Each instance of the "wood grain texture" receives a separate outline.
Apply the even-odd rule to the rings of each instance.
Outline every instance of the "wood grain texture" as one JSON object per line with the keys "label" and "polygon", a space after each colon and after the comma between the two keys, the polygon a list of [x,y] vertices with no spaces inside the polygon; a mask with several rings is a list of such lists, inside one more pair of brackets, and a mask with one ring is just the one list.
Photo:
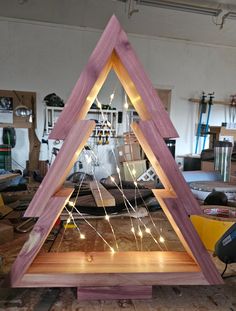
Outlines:
{"label": "wood grain texture", "polygon": [[17,286],[30,287],[51,286],[124,286],[129,285],[182,284],[209,284],[203,277],[199,267],[191,257],[185,252],[118,252],[114,254],[107,252],[94,252],[90,253],[76,252],[71,252],[67,253],[40,253],[29,268],[22,280]]}
{"label": "wood grain texture", "polygon": [[74,163],[76,162],[80,153],[92,132],[95,126],[95,121],[83,120],[81,121],[77,121],[72,128],[69,136],[63,144],[57,156],[52,165],[49,169],[41,184],[33,198],[31,202],[24,215],[26,217],[39,217],[42,213],[46,207],[48,201],[61,187],[72,168]]}
{"label": "wood grain texture", "polygon": [[[202,214],[200,207],[191,192],[178,168],[176,163],[160,134],[156,131],[155,126],[152,121],[140,121],[139,124],[133,124],[132,127],[141,145],[152,165],[166,189],[165,191],[153,190],[154,194],[159,202],[163,210],[186,250],[194,258],[201,268],[204,276],[210,284],[221,284],[223,281],[204,246],[189,218],[189,215],[194,214]],[[168,199],[168,190],[170,194]]]}
{"label": "wood grain texture", "polygon": [[28,273],[24,275],[21,282],[16,286],[19,287],[57,287],[67,287],[90,286],[130,286],[165,285],[209,285],[209,284],[204,277],[201,272],[164,272],[162,273],[124,273],[108,274],[104,273],[98,274],[71,274],[65,273],[59,274],[55,273],[45,274],[34,274]]}
{"label": "wood grain texture", "polygon": [[[178,137],[178,134],[169,118],[168,114],[165,110],[163,105],[159,97],[150,80],[146,74],[133,49],[128,40],[127,36],[123,30],[122,30],[119,35],[117,42],[115,46],[115,51],[120,59],[121,63],[128,73],[129,76],[135,86],[137,90],[137,94],[141,97],[143,102],[151,117],[151,118],[156,125],[160,134],[163,138]],[[135,104],[137,96],[130,99]],[[129,81],[126,82],[128,85]]]}
{"label": "wood grain texture", "polygon": [[58,218],[66,202],[69,198],[73,192],[74,188],[63,189],[63,196],[61,195],[55,196],[50,199],[48,203],[47,208],[42,214],[40,218],[35,225],[22,249],[14,263],[11,270],[10,275],[10,280],[11,286],[15,287],[19,282],[39,251],[51,230],[54,224]]}
{"label": "wood grain texture", "polygon": [[194,197],[189,187],[186,182],[165,142],[161,136],[157,131],[154,122],[150,120],[151,121],[140,121],[138,124],[134,122],[131,126],[143,149],[157,174],[166,190],[170,191],[171,193],[175,193],[176,197],[178,197],[181,202],[183,210],[184,208],[188,215],[195,214],[202,214],[202,211],[198,203]]}
{"label": "wood grain texture", "polygon": [[111,63],[110,59],[120,31],[120,25],[115,16],[112,16],[107,26],[90,57],[86,66],[80,76],[55,126],[49,136],[50,139],[65,139],[75,121],[84,117],[89,109],[105,80],[111,68]]}
{"label": "wood grain texture", "polygon": [[7,173],[9,174],[4,174],[0,175],[0,183],[3,182],[13,179],[21,175],[13,173]]}
{"label": "wood grain texture", "polygon": [[152,297],[152,286],[115,286],[113,287],[78,287],[77,290],[77,298],[79,301],[84,300],[99,300],[104,299],[102,300],[124,299],[151,299]]}
{"label": "wood grain texture", "polygon": [[181,205],[182,203],[179,199],[167,198],[161,199],[157,198],[159,201],[165,214],[172,225],[176,233],[180,239],[183,245],[187,251],[191,251],[193,257],[199,265],[204,276],[209,284],[223,284],[224,282],[216,268],[209,254],[203,244],[189,217],[183,209]]}
{"label": "wood grain texture", "polygon": [[97,206],[99,207],[114,206],[116,205],[116,202],[114,196],[100,183],[96,181],[92,181],[91,183],[90,181],[90,188],[95,201]]}

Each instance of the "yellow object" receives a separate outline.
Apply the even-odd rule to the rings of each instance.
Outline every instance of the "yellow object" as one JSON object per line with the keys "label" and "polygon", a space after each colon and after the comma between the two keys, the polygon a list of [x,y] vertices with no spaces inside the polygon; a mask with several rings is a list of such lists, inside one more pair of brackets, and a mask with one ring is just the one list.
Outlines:
{"label": "yellow object", "polygon": [[64,223],[64,225],[63,225],[65,229],[77,228],[75,227],[77,226],[73,223]]}
{"label": "yellow object", "polygon": [[221,218],[217,219],[216,217],[207,216],[192,215],[190,218],[203,243],[207,250],[212,251],[214,251],[215,246],[216,242],[220,239],[220,237],[236,222],[231,219],[226,220],[228,219]]}

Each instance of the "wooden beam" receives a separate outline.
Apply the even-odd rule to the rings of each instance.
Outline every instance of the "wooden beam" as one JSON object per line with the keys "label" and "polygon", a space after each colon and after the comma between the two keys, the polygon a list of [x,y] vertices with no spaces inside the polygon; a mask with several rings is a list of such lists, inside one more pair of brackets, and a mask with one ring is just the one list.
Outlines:
{"label": "wooden beam", "polygon": [[84,300],[107,300],[128,299],[151,299],[152,297],[152,286],[121,286],[103,287],[99,286],[101,287],[78,287],[77,290],[77,298],[79,301]]}
{"label": "wooden beam", "polygon": [[120,25],[115,16],[112,16],[107,26],[90,57],[86,66],[80,76],[58,120],[49,136],[50,139],[65,139],[69,133],[74,123],[85,116],[103,84],[111,68],[111,56],[121,29]]}
{"label": "wooden beam", "polygon": [[48,201],[62,186],[78,157],[83,148],[92,132],[95,126],[95,122],[88,120],[84,120],[78,121],[73,125],[68,138],[63,144],[56,158],[51,166],[48,171],[25,213],[23,217],[39,217],[42,213],[46,207]]}
{"label": "wooden beam", "polygon": [[141,146],[148,158],[161,181],[165,189],[176,195],[182,202],[182,208],[185,209],[188,215],[195,214],[202,214],[202,211],[198,203],[191,192],[191,191],[177,165],[175,161],[164,140],[158,132],[157,133],[156,127],[154,122],[150,120],[146,121],[141,121],[138,123],[133,123],[131,126]]}
{"label": "wooden beam", "polygon": [[51,230],[59,216],[67,201],[73,192],[74,188],[65,188],[67,189],[62,189],[62,193],[58,192],[56,196],[55,196],[50,199],[46,209],[44,211],[31,232],[28,239],[21,250],[11,269],[9,279],[11,286],[15,287],[20,281],[22,277],[27,270],[41,248]]}
{"label": "wooden beam", "polygon": [[[218,101],[213,99],[212,103],[215,104],[220,105],[224,105],[228,106],[226,105],[231,105],[230,99],[229,101]],[[201,100],[202,99],[189,98],[188,101],[191,102],[195,103],[200,104]]]}
{"label": "wooden beam", "polygon": [[116,204],[114,196],[100,183],[97,181],[91,181],[90,184],[90,188],[95,201],[97,206],[100,207],[104,207],[115,206]]}
{"label": "wooden beam", "polygon": [[61,286],[114,286],[168,284],[208,284],[203,277],[199,267],[191,257],[185,252],[171,252],[152,251],[148,252],[118,252],[114,254],[110,252],[99,252],[85,253],[81,252],[45,253],[40,253],[29,268],[18,287],[38,287],[47,285],[56,287]]}

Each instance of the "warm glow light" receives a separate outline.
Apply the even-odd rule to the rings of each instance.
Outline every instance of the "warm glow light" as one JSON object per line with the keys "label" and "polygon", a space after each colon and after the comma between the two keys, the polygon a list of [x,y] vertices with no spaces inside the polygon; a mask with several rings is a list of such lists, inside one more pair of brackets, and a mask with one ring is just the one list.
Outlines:
{"label": "warm glow light", "polygon": [[162,236],[160,236],[159,241],[162,243],[166,242],[165,241],[164,237]]}
{"label": "warm glow light", "polygon": [[134,183],[135,187],[137,187],[137,182],[135,180]]}
{"label": "warm glow light", "polygon": [[107,120],[106,123],[107,127],[111,128],[111,124],[110,121]]}
{"label": "warm glow light", "polygon": [[90,164],[92,160],[91,156],[90,156],[86,154],[85,155],[86,161],[89,165]]}
{"label": "warm glow light", "polygon": [[142,239],[143,235],[143,234],[141,230],[139,230],[138,234]]}
{"label": "warm glow light", "polygon": [[71,218],[69,217],[66,222],[68,225],[71,221]]}
{"label": "warm glow light", "polygon": [[146,233],[150,234],[151,232],[150,228],[147,228],[145,229]]}
{"label": "warm glow light", "polygon": [[74,206],[74,202],[70,201],[68,203],[69,206],[73,207]]}
{"label": "warm glow light", "polygon": [[124,108],[127,109],[129,108],[129,106],[127,102],[124,103]]}
{"label": "warm glow light", "polygon": [[110,101],[111,103],[114,98],[114,94],[113,92],[110,96]]}
{"label": "warm glow light", "polygon": [[114,247],[113,249],[112,247],[110,248],[112,253],[115,253]]}
{"label": "warm glow light", "polygon": [[113,176],[110,176],[111,181],[114,182],[115,182],[115,180]]}
{"label": "warm glow light", "polygon": [[85,235],[81,233],[80,235],[80,239],[85,239]]}
{"label": "warm glow light", "polygon": [[132,169],[132,173],[134,177],[136,174],[136,170],[134,169]]}
{"label": "warm glow light", "polygon": [[105,215],[105,218],[108,222],[110,218],[109,215]]}
{"label": "warm glow light", "polygon": [[97,106],[100,110],[102,107],[102,106],[100,102],[99,103],[98,99],[96,99]]}
{"label": "warm glow light", "polygon": [[120,172],[120,168],[118,167],[116,167],[116,170],[119,175]]}
{"label": "warm glow light", "polygon": [[135,233],[135,231],[134,227],[131,227],[131,232]]}

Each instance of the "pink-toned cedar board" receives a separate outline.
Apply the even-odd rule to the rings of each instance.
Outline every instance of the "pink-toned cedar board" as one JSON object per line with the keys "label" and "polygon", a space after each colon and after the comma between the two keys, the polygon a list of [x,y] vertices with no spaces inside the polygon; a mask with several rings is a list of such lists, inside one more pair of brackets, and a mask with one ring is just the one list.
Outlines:
{"label": "pink-toned cedar board", "polygon": [[[170,152],[163,139],[156,130],[154,123],[151,121],[140,121],[139,124],[132,124],[132,127],[143,149],[158,174],[161,171],[162,176],[159,175],[160,179],[164,179],[163,185],[167,184],[171,188],[164,190],[153,190],[160,204],[185,248],[193,257],[200,266],[205,277],[210,284],[220,284],[223,282],[210,257],[199,237],[190,220],[189,215],[197,213],[198,214],[202,213],[200,208],[183,178],[177,166],[175,161]],[[195,202],[195,210],[193,205],[188,206],[191,202]],[[182,192],[183,186],[186,192]],[[207,271],[210,267],[211,272]],[[189,199],[187,200],[187,195]]]}
{"label": "pink-toned cedar board", "polygon": [[13,265],[11,269],[10,276],[10,280],[11,286],[16,287],[19,283],[22,277],[27,270],[41,248],[52,228],[54,224],[58,218],[66,202],[70,197],[73,192],[74,188],[67,188],[61,190],[54,196],[48,201],[47,207],[41,215],[30,234],[28,239],[25,243]]}
{"label": "pink-toned cedar board", "polygon": [[127,299],[151,299],[152,297],[152,286],[115,286],[113,287],[78,287],[77,290],[77,298],[79,301],[84,300],[106,300]]}
{"label": "pink-toned cedar board", "polygon": [[68,137],[64,142],[56,158],[47,173],[32,200],[24,215],[26,217],[38,217],[41,215],[45,208],[49,199],[53,196],[55,192],[59,190],[66,179],[74,164],[77,160],[80,153],[87,141],[95,126],[95,122],[88,120],[82,120],[76,122],[72,128]]}
{"label": "pink-toned cedar board", "polygon": [[168,219],[178,236],[183,245],[190,255],[192,255],[195,260],[199,265],[201,269],[202,273],[209,284],[222,284],[224,283],[210,256],[210,255],[204,246],[188,215],[186,213],[184,209],[182,209],[182,202],[177,198],[166,198],[162,199],[154,189],[153,191],[163,210]]}
{"label": "pink-toned cedar board", "polygon": [[209,284],[201,272],[164,272],[162,273],[118,273],[114,275],[101,273],[96,274],[79,274],[81,275],[70,273],[72,274],[65,273],[57,274],[59,273],[36,274],[26,273],[23,277],[21,283],[16,287],[34,287],[32,288],[41,287],[67,287],[90,286],[131,286],[138,285],[142,286],[155,285],[209,285]]}
{"label": "pink-toned cedar board", "polygon": [[[202,214],[202,211],[198,203],[194,197],[189,187],[183,177],[172,155],[163,139],[157,131],[156,127],[153,121],[149,120],[150,121],[140,121],[139,124],[133,123],[131,126],[143,149],[157,174],[163,176],[159,176],[161,181],[165,186],[165,179],[170,185],[171,189],[176,195],[182,203],[182,208],[184,208],[189,215],[196,214]],[[161,171],[161,173],[157,171],[158,167]]]}
{"label": "pink-toned cedar board", "polygon": [[[133,49],[128,40],[126,33],[122,30],[119,35],[118,40],[115,46],[115,51],[117,55],[120,62],[115,70],[119,77],[121,81],[125,75],[121,67],[123,67],[127,72],[131,81],[132,81],[136,88],[137,92],[145,106],[150,116],[154,123],[158,125],[158,130],[160,134],[163,138],[178,137],[178,134],[175,129],[159,97],[150,80],[146,74]],[[130,83],[123,83],[124,88],[127,88],[124,86],[130,85]],[[136,96],[133,103],[135,104]],[[114,64],[114,58],[113,61]]]}
{"label": "pink-toned cedar board", "polygon": [[[177,137],[178,135],[150,81],[145,73],[134,52],[120,24],[115,16],[112,16],[97,45],[90,58],[88,63],[75,86],[71,95],[54,128],[50,134],[49,138],[54,139],[63,139],[67,136],[74,121],[80,119],[84,118],[106,78],[108,73],[111,68],[111,58],[113,59],[112,64],[120,79],[122,75],[121,72],[124,66],[128,73],[126,76],[127,80],[121,79],[123,85],[126,89],[132,80],[136,84],[136,89],[141,97],[143,102],[142,106],[145,106],[151,117],[155,114],[154,120],[158,124],[161,135],[166,138],[173,137]],[[115,49],[119,57],[113,57]],[[116,62],[120,63],[116,67]],[[143,119],[143,114],[139,116]],[[121,58],[122,62],[117,59]]]}
{"label": "pink-toned cedar board", "polygon": [[20,282],[19,287],[41,287],[46,285],[55,287],[66,286],[76,287],[81,286],[129,286],[138,285],[197,284],[209,284],[203,276],[199,266],[195,262],[186,252],[167,252],[153,251],[151,252],[118,252],[114,254],[110,252],[97,252],[85,253],[81,252],[45,253],[40,253],[35,259]]}
{"label": "pink-toned cedar board", "polygon": [[[86,66],[80,76],[58,120],[49,136],[50,139],[65,139],[69,132],[74,122],[80,118],[84,118],[84,112],[81,116],[81,112],[84,108],[84,104],[87,102],[86,110],[88,111],[95,98],[106,78],[111,68],[111,64],[110,59],[120,31],[120,25],[115,16],[112,16],[107,26],[90,57]],[[95,91],[93,96],[90,96],[91,91],[95,85],[96,86]],[[91,97],[89,101],[87,97]],[[102,76],[102,79],[99,77]]]}

